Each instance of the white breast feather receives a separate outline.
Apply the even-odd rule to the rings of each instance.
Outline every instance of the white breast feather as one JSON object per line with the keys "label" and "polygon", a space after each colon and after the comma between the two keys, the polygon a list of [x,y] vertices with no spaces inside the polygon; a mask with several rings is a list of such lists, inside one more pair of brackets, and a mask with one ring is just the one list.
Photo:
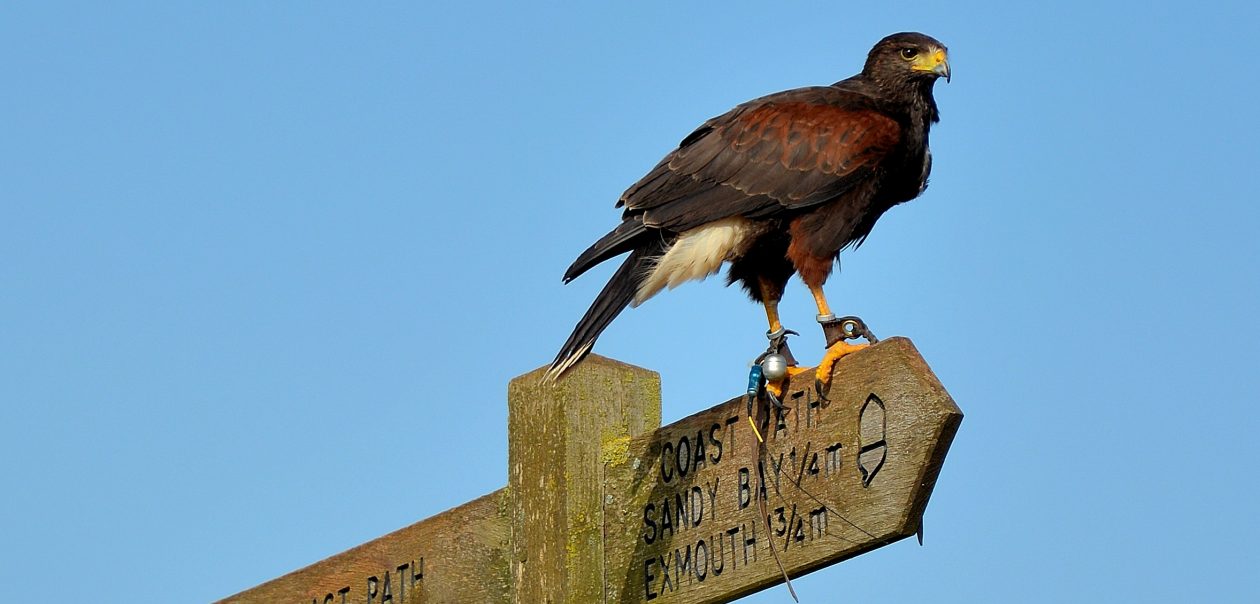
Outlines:
{"label": "white breast feather", "polygon": [[728,218],[682,233],[671,247],[656,262],[650,274],[638,288],[632,306],[639,305],[666,287],[673,288],[687,281],[703,279],[718,272],[724,261],[741,256],[757,230],[753,223],[741,217]]}

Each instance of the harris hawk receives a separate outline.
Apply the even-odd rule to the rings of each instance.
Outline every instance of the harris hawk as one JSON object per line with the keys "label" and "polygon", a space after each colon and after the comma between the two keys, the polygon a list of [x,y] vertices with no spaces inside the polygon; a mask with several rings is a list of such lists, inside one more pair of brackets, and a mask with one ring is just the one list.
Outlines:
{"label": "harris hawk", "polygon": [[[797,273],[815,298],[820,324],[835,320],[822,288],[843,249],[862,244],[883,212],[920,194],[926,187],[931,164],[928,142],[930,126],[940,118],[932,90],[937,78],[950,76],[946,46],[925,34],[905,32],[886,36],[871,49],[860,73],[831,85],[791,89],[749,101],[703,123],[621,196],[616,206],[624,208],[621,223],[580,254],[562,277],[566,284],[601,262],[628,252],[627,256],[574,329],[546,373],[546,379],[557,380],[588,354],[597,338],[627,306],[637,306],[664,289],[717,273],[725,262],[729,264],[728,283],[739,282],[754,301],[764,305],[772,342],[784,335],[777,308],[790,276]],[[836,360],[862,347],[840,339],[828,347],[817,370],[819,394],[823,393]],[[786,381],[766,385],[777,396]]]}

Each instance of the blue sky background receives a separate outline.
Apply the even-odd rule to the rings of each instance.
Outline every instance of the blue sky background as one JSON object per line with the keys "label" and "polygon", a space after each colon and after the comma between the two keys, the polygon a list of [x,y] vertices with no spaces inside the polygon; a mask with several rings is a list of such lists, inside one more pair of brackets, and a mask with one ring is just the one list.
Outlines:
{"label": "blue sky background", "polygon": [[[895,30],[922,30],[949,44],[955,79],[936,88],[944,119],[933,132],[935,171],[926,196],[891,211],[827,286],[837,312],[862,315],[880,336],[909,335],[966,414],[926,515],[926,547],[907,540],[798,580],[803,602],[1255,601],[1260,340],[1256,185],[1259,10],[1249,3],[700,3],[567,4],[95,3],[6,3],[0,7],[0,471],[0,582],[7,599],[197,602],[224,597],[505,485],[507,381],[548,361],[613,268],[606,265],[566,287],[559,276],[579,251],[618,221],[615,198],[700,122],[756,95],[851,76],[874,41]],[[667,422],[733,396],[765,343],[763,311],[716,279],[678,289],[620,317],[595,351],[662,372]],[[782,310],[803,360],[816,360],[821,346],[808,293],[794,281]],[[781,587],[746,601],[785,602]]]}

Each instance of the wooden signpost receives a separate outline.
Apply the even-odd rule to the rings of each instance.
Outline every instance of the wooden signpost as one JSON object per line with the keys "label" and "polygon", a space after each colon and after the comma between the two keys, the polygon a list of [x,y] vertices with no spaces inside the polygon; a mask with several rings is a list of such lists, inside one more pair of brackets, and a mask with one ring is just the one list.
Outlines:
{"label": "wooden signpost", "polygon": [[759,446],[741,396],[661,428],[658,374],[593,355],[557,385],[541,384],[541,370],[515,378],[509,388],[509,486],[222,601],[306,604],[531,603],[724,603],[783,581],[775,553],[792,578],[915,534],[962,414],[907,338],[891,338],[841,360],[836,366],[828,401],[815,397],[812,374],[802,374],[788,387],[784,411],[754,413],[765,446]]}

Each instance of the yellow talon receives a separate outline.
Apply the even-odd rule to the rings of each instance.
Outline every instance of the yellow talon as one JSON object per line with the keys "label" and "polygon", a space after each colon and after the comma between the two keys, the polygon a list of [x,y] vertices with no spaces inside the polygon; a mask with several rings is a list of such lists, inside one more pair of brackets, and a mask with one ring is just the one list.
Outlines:
{"label": "yellow talon", "polygon": [[820,395],[829,386],[835,363],[843,357],[870,346],[869,343],[851,344],[842,340],[830,346],[817,367],[815,374]]}
{"label": "yellow talon", "polygon": [[789,366],[787,369],[787,376],[777,381],[771,382],[767,382],[765,387],[767,391],[777,399],[783,401],[783,393],[794,376],[810,371],[812,368],[805,367]]}

